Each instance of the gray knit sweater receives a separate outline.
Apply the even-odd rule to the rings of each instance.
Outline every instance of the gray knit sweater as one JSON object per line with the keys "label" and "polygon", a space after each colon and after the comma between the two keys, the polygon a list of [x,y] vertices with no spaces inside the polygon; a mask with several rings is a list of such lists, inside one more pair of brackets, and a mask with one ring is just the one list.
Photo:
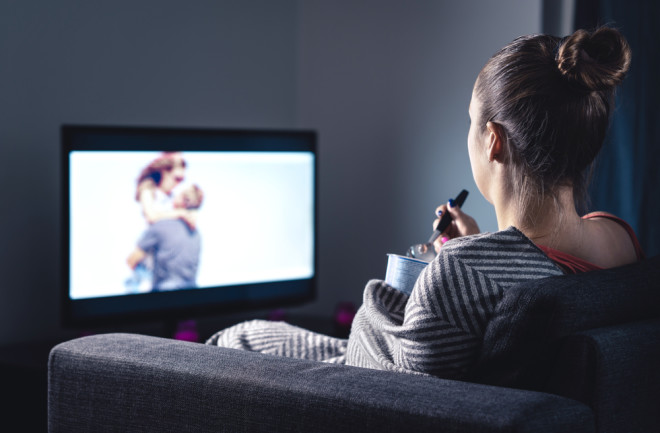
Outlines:
{"label": "gray knit sweater", "polygon": [[440,253],[423,271],[409,296],[393,288],[381,280],[370,280],[364,291],[364,302],[356,316],[348,339],[339,339],[319,334],[281,322],[256,320],[242,323],[218,332],[208,340],[208,344],[291,357],[346,364],[355,366],[453,378],[461,378],[477,357],[488,322],[506,287],[528,280],[563,274],[560,268],[517,229],[511,227],[506,230],[455,239],[445,244]]}

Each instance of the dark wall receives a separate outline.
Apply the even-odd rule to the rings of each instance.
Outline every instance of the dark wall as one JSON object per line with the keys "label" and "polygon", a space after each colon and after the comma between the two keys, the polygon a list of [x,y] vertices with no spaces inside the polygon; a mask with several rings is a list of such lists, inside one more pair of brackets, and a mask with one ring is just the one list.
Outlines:
{"label": "dark wall", "polygon": [[0,173],[5,195],[1,221],[6,233],[2,243],[0,269],[4,277],[0,293],[0,343],[49,337],[59,333],[58,297],[60,244],[59,127],[62,123],[94,123],[131,125],[283,128],[315,128],[319,133],[320,161],[320,284],[318,301],[299,310],[329,315],[338,301],[349,300],[359,305],[366,280],[385,276],[386,252],[402,253],[409,244],[428,238],[435,207],[465,187],[472,192],[464,209],[474,215],[484,231],[497,229],[493,211],[474,186],[466,150],[467,110],[474,79],[489,56],[516,36],[541,31],[541,0],[502,0],[494,9],[488,0],[340,1],[310,0],[193,1],[158,0],[95,2],[76,0],[8,0],[0,3],[0,152],[3,168]]}
{"label": "dark wall", "polygon": [[326,308],[343,299],[361,303],[363,287],[369,278],[384,278],[388,253],[403,254],[410,244],[425,241],[430,236],[436,206],[445,202],[465,187],[471,193],[463,208],[476,218],[482,230],[498,230],[493,207],[482,198],[473,180],[467,151],[468,107],[475,78],[487,59],[504,45],[520,35],[539,32],[541,23],[541,1],[497,1],[497,8],[482,0],[405,1],[393,0],[327,1],[304,0],[300,2],[298,120],[300,125],[317,129],[320,137],[321,290],[318,308]]}
{"label": "dark wall", "polygon": [[[2,241],[0,267],[3,280],[0,289],[0,343],[44,337],[57,333],[59,327],[58,300],[60,239],[59,128],[62,123],[118,124],[122,125],[287,128],[295,124],[297,17],[296,1],[227,1],[217,0],[182,2],[176,0],[89,2],[74,0],[51,1],[45,0],[15,1],[0,1],[0,158],[4,167],[0,172],[4,193],[1,226],[6,228]],[[99,230],[112,230],[117,228],[99,226]]]}

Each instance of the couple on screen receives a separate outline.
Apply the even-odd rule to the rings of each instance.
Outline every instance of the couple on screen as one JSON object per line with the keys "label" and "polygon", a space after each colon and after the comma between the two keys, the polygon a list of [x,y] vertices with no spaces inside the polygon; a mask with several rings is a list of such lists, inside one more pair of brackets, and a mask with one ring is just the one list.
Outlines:
{"label": "couple on screen", "polygon": [[136,200],[140,203],[143,214],[149,226],[144,232],[126,261],[135,274],[125,282],[129,291],[141,291],[140,286],[144,281],[151,291],[163,291],[196,287],[196,279],[201,245],[200,236],[196,228],[197,212],[203,201],[203,191],[196,185],[191,185],[175,194],[174,190],[185,178],[186,163],[181,153],[165,152],[143,169],[137,181]]}

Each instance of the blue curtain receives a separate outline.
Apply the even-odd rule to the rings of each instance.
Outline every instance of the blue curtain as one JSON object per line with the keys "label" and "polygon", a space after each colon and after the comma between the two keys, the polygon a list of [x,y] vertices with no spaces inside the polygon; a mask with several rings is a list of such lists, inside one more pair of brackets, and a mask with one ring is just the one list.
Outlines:
{"label": "blue curtain", "polygon": [[625,219],[634,229],[648,257],[660,254],[660,51],[658,47],[660,40],[660,2],[640,0],[578,0],[576,4],[575,27],[589,29],[605,24],[618,28],[628,40],[633,54],[629,73],[617,92],[615,109],[607,139],[597,161],[590,193],[593,209],[608,211]]}

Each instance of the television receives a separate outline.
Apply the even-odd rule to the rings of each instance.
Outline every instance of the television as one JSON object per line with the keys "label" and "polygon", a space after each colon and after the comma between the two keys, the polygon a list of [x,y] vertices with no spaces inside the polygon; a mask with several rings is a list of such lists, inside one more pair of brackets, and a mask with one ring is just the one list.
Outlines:
{"label": "television", "polygon": [[71,327],[120,324],[144,321],[162,321],[169,323],[223,313],[290,306],[312,301],[316,293],[317,269],[317,167],[316,134],[312,131],[297,131],[62,125],[61,130],[63,264],[61,298],[63,326]]}

